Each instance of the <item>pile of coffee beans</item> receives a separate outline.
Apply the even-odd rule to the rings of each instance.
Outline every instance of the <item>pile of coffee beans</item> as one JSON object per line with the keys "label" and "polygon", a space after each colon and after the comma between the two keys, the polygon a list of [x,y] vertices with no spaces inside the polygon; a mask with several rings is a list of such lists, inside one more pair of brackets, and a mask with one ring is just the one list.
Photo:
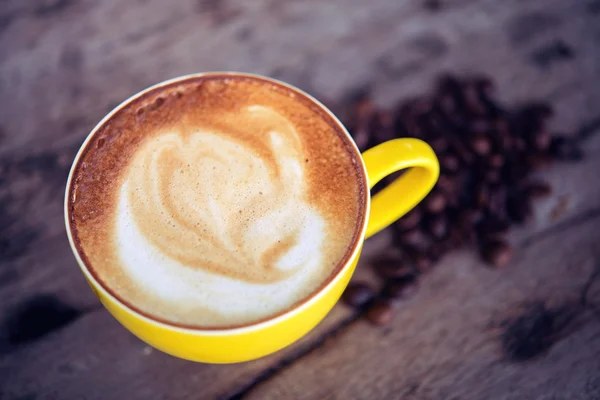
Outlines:
{"label": "pile of coffee beans", "polygon": [[[443,255],[454,249],[467,246],[477,250],[482,259],[492,267],[504,267],[513,257],[514,250],[504,237],[511,225],[525,223],[532,215],[533,201],[551,194],[551,186],[533,177],[534,172],[550,165],[555,161],[575,161],[581,159],[582,154],[575,140],[570,137],[550,133],[546,124],[554,112],[549,104],[536,102],[511,110],[504,107],[495,99],[495,86],[491,79],[480,76],[463,78],[450,75],[441,76],[432,95],[403,102],[392,111],[376,108],[367,95],[362,95],[351,105],[346,124],[361,151],[393,138],[410,137],[422,139],[431,145],[439,159],[441,171],[438,183],[422,203],[393,225],[395,255],[385,255],[373,263],[373,268],[383,282],[382,289],[377,293],[364,283],[352,283],[342,297],[347,304],[364,310],[366,318],[375,325],[387,324],[392,318],[394,303],[407,299],[416,291],[418,278],[430,270]],[[393,177],[381,183],[389,184]]]}

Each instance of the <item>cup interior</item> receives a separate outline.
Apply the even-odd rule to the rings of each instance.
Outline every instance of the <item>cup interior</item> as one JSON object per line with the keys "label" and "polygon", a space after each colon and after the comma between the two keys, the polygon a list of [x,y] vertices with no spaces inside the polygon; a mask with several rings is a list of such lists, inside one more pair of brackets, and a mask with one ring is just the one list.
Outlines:
{"label": "cup interior", "polygon": [[[110,299],[128,312],[148,322],[172,329],[188,332],[202,332],[212,334],[232,333],[261,328],[266,325],[274,324],[292,314],[300,311],[319,299],[340,277],[345,269],[350,267],[358,256],[364,239],[370,206],[369,186],[366,169],[359,150],[351,136],[338,118],[324,105],[312,96],[295,87],[283,82],[270,78],[252,74],[233,72],[212,72],[184,76],[168,80],[148,88],[132,96],[117,106],[102,119],[89,134],[80,148],[73,162],[69,175],[66,188],[64,210],[66,229],[69,242],[78,264],[95,291]],[[200,80],[207,77],[242,77],[280,86],[306,99],[316,106],[345,136],[344,140],[348,143],[349,150],[353,152],[353,157],[360,165],[363,192],[363,211],[361,215],[361,220],[356,222],[357,226],[352,242],[345,254],[331,274],[322,284],[307,297],[288,308],[261,320],[237,326],[218,328],[210,328],[198,326],[190,326],[161,320],[140,310],[134,304],[129,304],[118,296],[98,278],[91,268],[86,265],[86,260],[82,257],[73,235],[69,204],[73,193],[73,178],[82,157],[88,151],[96,133],[109,122],[121,110],[137,100],[147,95],[189,80]]]}

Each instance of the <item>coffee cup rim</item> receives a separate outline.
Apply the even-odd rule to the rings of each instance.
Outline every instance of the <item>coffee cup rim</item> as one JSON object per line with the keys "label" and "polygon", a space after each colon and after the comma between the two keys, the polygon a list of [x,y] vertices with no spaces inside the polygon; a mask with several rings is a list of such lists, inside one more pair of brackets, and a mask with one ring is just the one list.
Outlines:
{"label": "coffee cup rim", "polygon": [[[351,267],[352,263],[359,255],[365,236],[371,202],[368,178],[366,167],[360,151],[352,137],[343,124],[324,104],[308,93],[292,85],[274,78],[252,73],[232,71],[215,71],[189,74],[169,79],[153,85],[134,94],[116,106],[99,121],[90,132],[82,143],[74,159],[70,169],[65,190],[64,209],[64,217],[67,236],[71,249],[80,268],[85,276],[92,284],[93,288],[101,293],[123,309],[148,323],[157,325],[166,329],[188,334],[198,334],[216,336],[241,334],[263,329],[281,322],[302,311],[318,301],[342,278],[346,269]],[[186,325],[181,325],[168,321],[161,320],[139,310],[114,294],[92,273],[83,260],[75,243],[71,229],[69,200],[74,172],[89,143],[94,137],[97,131],[119,111],[133,101],[159,88],[187,80],[208,77],[243,77],[270,82],[284,87],[305,97],[318,106],[341,130],[348,139],[355,154],[360,161],[364,188],[364,208],[362,216],[362,225],[355,237],[351,249],[346,253],[334,272],[314,291],[310,295],[289,307],[275,314],[253,322],[230,327],[206,327]]]}

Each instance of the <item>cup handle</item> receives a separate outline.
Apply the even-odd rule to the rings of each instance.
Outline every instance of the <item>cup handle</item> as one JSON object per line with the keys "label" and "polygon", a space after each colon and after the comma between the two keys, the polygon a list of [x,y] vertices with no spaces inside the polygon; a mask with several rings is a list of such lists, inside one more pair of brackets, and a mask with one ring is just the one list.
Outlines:
{"label": "cup handle", "polygon": [[366,237],[368,238],[386,227],[404,215],[419,203],[431,190],[435,184],[439,175],[439,164],[436,156],[430,146],[421,140],[412,138],[401,138],[385,142],[365,151],[362,155],[366,167],[369,187],[371,188],[387,175],[406,168],[411,168],[374,196],[371,200],[371,208],[366,230]]}

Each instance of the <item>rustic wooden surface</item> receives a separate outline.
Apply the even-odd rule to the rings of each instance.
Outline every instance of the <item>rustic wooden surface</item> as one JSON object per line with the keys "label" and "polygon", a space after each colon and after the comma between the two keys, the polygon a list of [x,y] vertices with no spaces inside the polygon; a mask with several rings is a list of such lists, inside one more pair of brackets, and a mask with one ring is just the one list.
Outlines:
{"label": "rustic wooden surface", "polygon": [[[420,399],[600,399],[600,322],[591,309],[578,307],[583,289],[588,288],[586,300],[600,309],[600,284],[590,279],[600,259],[600,134],[600,2],[596,0],[452,0],[403,2],[390,0],[275,1],[183,1],[3,0],[0,5],[0,399],[177,399],[181,398]],[[205,70],[243,70],[281,78],[322,98],[340,101],[358,88],[369,87],[382,106],[427,89],[436,74],[445,70],[488,73],[497,80],[503,99],[514,103],[531,98],[550,98],[557,107],[556,129],[580,134],[588,157],[581,163],[557,166],[542,174],[556,187],[552,197],[538,204],[534,222],[510,234],[519,251],[515,261],[503,271],[488,270],[468,251],[450,255],[423,281],[421,292],[397,314],[390,328],[376,329],[355,318],[351,311],[339,305],[314,332],[293,347],[255,362],[225,366],[200,365],[178,360],[149,348],[118,325],[98,303],[79,272],[66,241],[62,219],[62,201],[66,175],[76,149],[94,124],[111,108],[136,91],[170,77]],[[503,348],[504,322],[529,311],[536,303],[553,309],[571,307],[573,319],[545,352],[530,360],[514,360]],[[368,242],[363,264],[387,242],[385,233]],[[364,266],[356,274],[369,279]]]}

